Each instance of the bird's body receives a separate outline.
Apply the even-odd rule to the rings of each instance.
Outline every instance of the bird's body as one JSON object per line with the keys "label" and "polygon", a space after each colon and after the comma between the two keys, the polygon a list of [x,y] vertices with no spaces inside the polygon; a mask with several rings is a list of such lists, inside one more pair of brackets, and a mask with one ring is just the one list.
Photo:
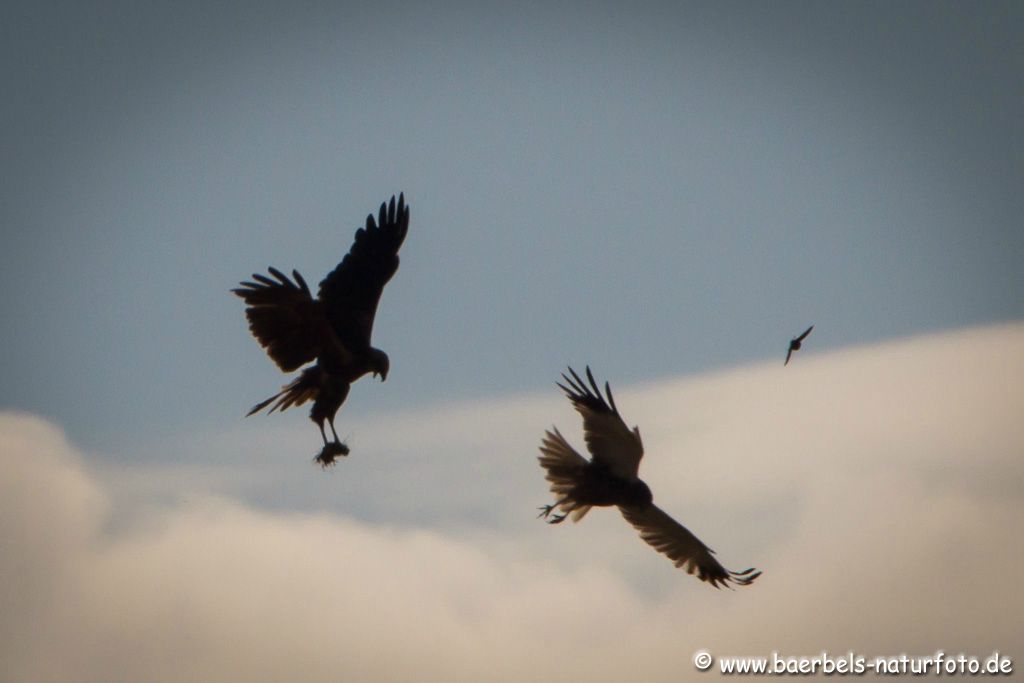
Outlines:
{"label": "bird's body", "polygon": [[[574,468],[568,475],[572,482],[571,487],[564,492],[564,498],[573,501],[580,510],[594,506],[603,507],[618,505],[646,506],[653,502],[653,497],[648,486],[638,478],[624,478],[612,474],[609,468],[599,462],[589,461],[580,467]],[[559,434],[555,434],[555,439],[561,439],[562,443],[548,447],[561,448],[570,447]],[[552,521],[556,523],[565,517],[557,516]]]}
{"label": "bird's body", "polygon": [[802,343],[815,327],[812,325],[805,330],[802,334],[795,338],[791,339],[784,364],[784,366],[787,365],[790,360],[792,353],[801,349]]}
{"label": "bird's body", "polygon": [[605,384],[606,399],[601,393],[588,366],[586,372],[590,387],[570,368],[570,376],[562,374],[568,386],[558,384],[583,418],[586,444],[592,456],[589,461],[574,450],[557,429],[546,432],[540,450],[539,460],[556,501],[542,508],[541,516],[546,518],[556,510],[562,511],[547,521],[553,524],[562,523],[568,516],[578,523],[593,506],[604,507],[617,506],[625,519],[639,531],[643,540],[668,557],[679,567],[716,587],[729,584],[748,585],[761,574],[752,569],[733,573],[721,565],[708,547],[654,504],[651,490],[638,476],[639,463],[643,455],[643,447],[638,428],[629,429],[619,415],[609,384]]}
{"label": "bird's body", "polygon": [[[316,460],[323,465],[333,464],[336,455],[348,455],[348,447],[339,440],[333,424],[336,413],[347,398],[352,383],[369,372],[386,380],[390,365],[388,354],[371,346],[370,339],[377,305],[384,286],[396,272],[399,264],[398,252],[408,229],[409,211],[401,194],[396,207],[395,198],[380,207],[378,221],[368,215],[365,227],[358,230],[350,251],[333,271],[321,282],[316,299],[298,271],[292,271],[293,280],[271,266],[268,270],[273,278],[258,274],[253,275],[254,282],[243,282],[233,292],[245,300],[249,329],[282,371],[289,372],[313,362],[278,393],[253,407],[247,415],[251,415],[269,406],[272,412],[313,401],[310,417],[319,427],[325,445]],[[324,428],[325,422],[330,426],[334,440],[329,443]]]}

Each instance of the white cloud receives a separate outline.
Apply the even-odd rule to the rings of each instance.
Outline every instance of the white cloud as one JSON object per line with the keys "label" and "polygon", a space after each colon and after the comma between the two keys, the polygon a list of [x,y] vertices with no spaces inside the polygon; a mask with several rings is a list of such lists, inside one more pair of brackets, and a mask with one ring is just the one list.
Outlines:
{"label": "white cloud", "polygon": [[[554,421],[580,446],[578,418],[559,396],[521,397],[379,419],[361,427],[360,447],[332,473],[281,457],[293,478],[281,479],[267,463],[285,439],[269,445],[231,433],[206,442],[209,458],[230,453],[217,481],[204,483],[202,467],[162,468],[176,480],[167,486],[153,481],[156,470],[129,466],[97,469],[44,420],[24,415],[0,414],[0,679],[44,681],[364,680],[687,679],[696,675],[689,659],[701,647],[718,654],[807,654],[854,649],[868,655],[945,652],[1024,654],[1015,570],[1024,564],[1024,425],[1024,325],[1010,325],[907,340],[827,355],[802,352],[788,368],[761,366],[616,390],[617,403],[630,424],[640,424],[648,454],[642,467],[659,503],[715,548],[727,567],[764,569],[758,583],[733,593],[715,591],[682,574],[644,545],[613,511],[597,510],[581,524],[548,527],[533,519],[534,506],[548,500],[534,454],[542,430]],[[290,500],[306,493],[339,499],[319,512],[285,510]],[[246,501],[275,483],[291,490],[268,509]],[[235,490],[227,484],[233,469],[247,480]]]}

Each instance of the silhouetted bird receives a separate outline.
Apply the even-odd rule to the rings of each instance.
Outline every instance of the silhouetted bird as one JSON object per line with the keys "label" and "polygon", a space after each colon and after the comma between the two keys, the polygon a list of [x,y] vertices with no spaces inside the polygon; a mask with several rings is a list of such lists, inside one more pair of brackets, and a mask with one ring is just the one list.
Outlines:
{"label": "silhouetted bird", "polygon": [[799,350],[803,341],[811,332],[814,326],[812,325],[799,336],[790,341],[784,366],[787,365],[793,352]]}
{"label": "silhouetted bird", "polygon": [[588,461],[571,447],[557,429],[547,431],[541,445],[539,459],[556,500],[553,504],[541,507],[541,517],[547,518],[556,508],[564,512],[547,521],[551,524],[561,523],[569,515],[576,523],[594,506],[617,506],[625,519],[640,532],[642,539],[687,572],[714,586],[749,585],[762,573],[751,568],[741,572],[728,571],[718,562],[711,550],[689,531],[652,503],[652,492],[638,476],[638,467],[643,454],[643,446],[638,428],[629,429],[619,414],[608,383],[605,384],[606,401],[587,366],[588,387],[570,367],[571,377],[561,374],[569,386],[558,384],[583,418],[585,441],[592,458]]}
{"label": "silhouetted bird", "polygon": [[[389,368],[389,358],[384,352],[370,345],[373,322],[383,288],[399,267],[398,251],[406,236],[409,222],[409,210],[404,201],[404,195],[399,195],[397,206],[393,195],[388,205],[382,204],[376,222],[372,214],[367,217],[365,227],[357,230],[352,248],[340,263],[320,284],[316,300],[300,274],[293,269],[294,282],[273,267],[267,268],[274,279],[258,274],[252,276],[255,282],[243,282],[233,292],[245,300],[250,330],[281,370],[289,373],[310,362],[316,361],[278,393],[253,407],[247,417],[270,405],[270,413],[313,400],[310,417],[319,427],[325,445],[315,460],[324,466],[332,465],[337,455],[347,455],[350,449],[338,439],[333,419],[349,393],[351,383],[368,373],[386,380]],[[324,430],[326,420],[335,439],[329,443]]]}

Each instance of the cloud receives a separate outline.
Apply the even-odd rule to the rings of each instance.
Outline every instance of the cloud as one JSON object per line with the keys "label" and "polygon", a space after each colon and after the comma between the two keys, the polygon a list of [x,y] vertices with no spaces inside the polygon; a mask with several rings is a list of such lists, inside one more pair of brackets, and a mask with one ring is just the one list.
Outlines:
{"label": "cloud", "polygon": [[[1024,325],[1016,324],[917,338],[830,354],[801,353],[789,367],[754,366],[723,373],[616,388],[617,403],[630,424],[640,424],[648,454],[641,468],[660,505],[689,526],[732,568],[759,567],[766,573],[754,586],[733,592],[710,590],[657,556],[611,511],[597,510],[579,525],[544,526],[532,518],[535,506],[548,500],[534,454],[542,429],[554,422],[580,446],[578,419],[559,396],[521,396],[372,420],[360,428],[360,449],[329,474],[281,455],[284,439],[263,446],[232,431],[208,440],[204,452],[228,454],[213,483],[205,482],[199,452],[185,453],[186,467],[163,466],[173,483],[155,482],[153,468],[98,464],[67,442],[58,427],[33,416],[0,413],[0,679],[44,681],[415,680],[679,680],[693,677],[692,654],[703,647],[718,655],[811,654],[856,650],[868,656],[962,651],[984,657],[996,649],[1018,659],[1024,651],[1018,620],[1024,606],[1014,571],[1024,563],[1024,431],[1019,418],[1024,399]],[[339,498],[330,505],[294,507],[303,491]],[[275,483],[291,490],[268,506],[258,501]],[[281,460],[293,478],[261,481]],[[233,467],[245,482],[234,489],[228,482]]]}

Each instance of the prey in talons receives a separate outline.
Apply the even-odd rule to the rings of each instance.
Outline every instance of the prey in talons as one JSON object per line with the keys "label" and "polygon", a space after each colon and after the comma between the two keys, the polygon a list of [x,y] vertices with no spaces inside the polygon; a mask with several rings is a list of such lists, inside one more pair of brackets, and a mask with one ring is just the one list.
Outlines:
{"label": "prey in talons", "polygon": [[330,466],[334,465],[338,456],[348,456],[350,452],[349,448],[346,444],[339,441],[326,442],[320,453],[313,460],[325,469]]}

